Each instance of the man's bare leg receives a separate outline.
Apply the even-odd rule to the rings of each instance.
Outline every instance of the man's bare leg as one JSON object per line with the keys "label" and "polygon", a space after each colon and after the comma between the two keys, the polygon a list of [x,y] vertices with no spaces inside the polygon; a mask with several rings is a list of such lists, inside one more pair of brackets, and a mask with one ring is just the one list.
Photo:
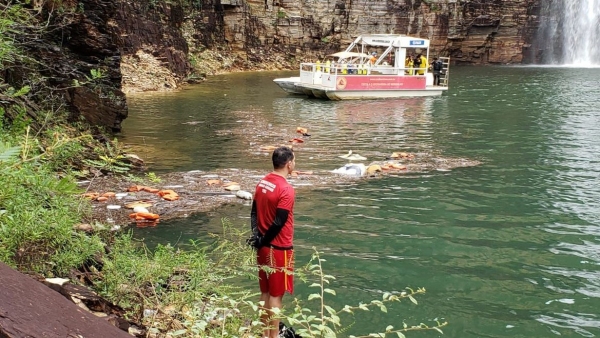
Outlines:
{"label": "man's bare leg", "polygon": [[278,338],[279,332],[279,324],[280,320],[275,316],[271,310],[273,308],[277,308],[281,309],[282,305],[282,296],[276,297],[270,296],[269,293],[261,293],[260,300],[264,302],[264,306],[263,307],[265,311],[261,317],[261,321],[265,327],[263,333],[263,337],[274,338]]}

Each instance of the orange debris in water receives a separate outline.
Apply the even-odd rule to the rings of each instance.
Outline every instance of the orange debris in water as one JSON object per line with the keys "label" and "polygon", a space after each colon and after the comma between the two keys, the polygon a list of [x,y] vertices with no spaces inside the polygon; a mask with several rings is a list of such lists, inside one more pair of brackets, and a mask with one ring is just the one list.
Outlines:
{"label": "orange debris in water", "polygon": [[299,133],[304,134],[308,133],[308,129],[306,128],[301,127],[297,127],[296,132]]}
{"label": "orange debris in water", "polygon": [[145,186],[144,185],[141,189],[141,191],[145,191],[151,193],[155,193],[159,192],[159,189],[149,187]]}
{"label": "orange debris in water", "polygon": [[272,151],[276,149],[278,147],[274,146],[264,146],[259,149],[262,151]]}
{"label": "orange debris in water", "polygon": [[302,143],[305,141],[303,140],[298,138],[294,138],[290,140],[289,141],[289,142],[296,143]]}
{"label": "orange debris in water", "polygon": [[115,193],[113,192],[107,192],[103,194],[100,196],[110,198],[115,196]]}
{"label": "orange debris in water", "polygon": [[407,168],[406,166],[394,163],[389,165],[391,166],[390,167],[394,169],[402,170],[406,170]]}
{"label": "orange debris in water", "polygon": [[170,201],[174,201],[179,199],[179,195],[174,191],[172,190],[160,190],[159,192],[158,190],[158,195],[164,199]]}
{"label": "orange debris in water", "polygon": [[158,214],[142,212],[138,212],[136,213],[132,213],[128,216],[131,218],[133,218],[137,221],[148,220],[158,220],[160,216]]}
{"label": "orange debris in water", "polygon": [[101,196],[96,199],[96,200],[100,202],[103,202],[108,200],[108,197]]}
{"label": "orange debris in water", "polygon": [[154,220],[149,220],[143,219],[145,220],[136,220],[136,227],[140,228],[151,227],[155,227],[159,221],[158,219]]}
{"label": "orange debris in water", "polygon": [[84,193],[82,196],[87,199],[94,200],[99,197],[99,193],[91,192],[87,192],[89,193]]}
{"label": "orange debris in water", "polygon": [[222,183],[220,179],[210,179],[206,181],[207,185],[220,185]]}
{"label": "orange debris in water", "polygon": [[292,176],[295,177],[297,177],[299,175],[312,175],[313,173],[313,171],[299,171],[295,170],[292,172]]}

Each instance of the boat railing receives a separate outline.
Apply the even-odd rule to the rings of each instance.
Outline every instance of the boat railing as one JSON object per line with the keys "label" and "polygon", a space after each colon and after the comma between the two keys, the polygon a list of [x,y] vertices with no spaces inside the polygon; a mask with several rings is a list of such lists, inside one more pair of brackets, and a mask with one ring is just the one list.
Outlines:
{"label": "boat railing", "polygon": [[[305,63],[301,63],[300,68],[301,83],[322,85],[322,75],[327,74],[337,76],[339,75],[348,76],[380,75],[383,76],[425,76],[430,71],[425,68],[401,67],[393,67],[390,65],[377,65],[373,66],[369,64],[343,64]],[[420,70],[424,74],[418,74]]]}

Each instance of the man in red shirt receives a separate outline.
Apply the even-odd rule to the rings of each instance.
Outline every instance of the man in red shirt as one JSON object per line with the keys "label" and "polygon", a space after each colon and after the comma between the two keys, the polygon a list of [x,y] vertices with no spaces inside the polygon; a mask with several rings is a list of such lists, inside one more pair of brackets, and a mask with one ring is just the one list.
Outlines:
{"label": "man in red shirt", "polygon": [[[274,170],[263,178],[256,186],[251,214],[251,224],[254,235],[252,244],[257,250],[257,262],[259,266],[259,284],[261,293],[260,300],[264,302],[265,314],[260,318],[265,326],[264,337],[277,338],[279,334],[279,319],[273,317],[272,308],[281,308],[283,296],[285,292],[293,293],[293,243],[294,227],[293,210],[295,198],[295,192],[292,186],[287,182],[286,177],[295,169],[295,158],[292,149],[287,147],[279,147],[273,151],[272,160]],[[268,267],[269,272],[264,271],[263,266]]]}

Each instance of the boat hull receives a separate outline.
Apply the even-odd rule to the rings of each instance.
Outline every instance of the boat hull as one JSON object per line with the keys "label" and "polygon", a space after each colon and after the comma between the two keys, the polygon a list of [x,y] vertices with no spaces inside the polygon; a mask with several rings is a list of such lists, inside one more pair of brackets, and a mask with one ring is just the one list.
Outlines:
{"label": "boat hull", "polygon": [[[323,84],[307,84],[302,82],[301,77],[292,77],[288,78],[280,78],[273,80],[276,84],[286,92],[290,94],[301,95],[323,99],[336,100],[353,100],[376,99],[411,97],[417,97],[440,96],[443,92],[448,90],[448,87],[442,86],[424,85],[425,78],[419,79],[423,82],[421,86],[398,89],[375,89],[361,90],[356,88],[348,89],[339,89],[334,86]],[[403,81],[408,83],[408,80],[420,80],[416,77],[404,77]],[[388,77],[388,81],[398,81],[399,77]],[[323,82],[331,82],[330,76]],[[368,77],[357,77],[360,78],[368,79]]]}
{"label": "boat hull", "polygon": [[374,99],[396,98],[409,97],[417,97],[440,96],[448,88],[442,87],[437,88],[428,88],[424,90],[418,90],[376,91],[371,90],[367,91],[342,91],[336,90],[326,91],[327,98],[331,100],[351,100]]}
{"label": "boat hull", "polygon": [[300,84],[300,77],[292,77],[288,78],[278,78],[273,80],[280,88],[289,94],[302,95],[306,94],[305,93],[303,89],[297,85]]}

